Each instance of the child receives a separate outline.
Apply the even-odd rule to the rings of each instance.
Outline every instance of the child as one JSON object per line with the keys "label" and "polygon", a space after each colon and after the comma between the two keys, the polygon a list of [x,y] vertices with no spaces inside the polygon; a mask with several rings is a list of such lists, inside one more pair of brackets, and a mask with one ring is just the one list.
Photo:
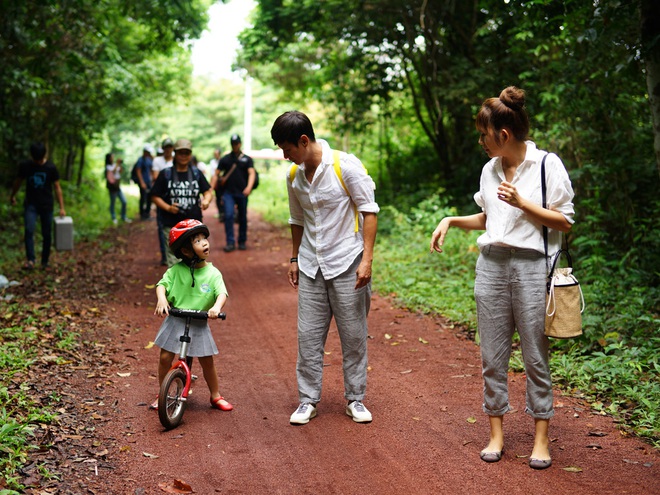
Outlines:
{"label": "child", "polygon": [[[169,245],[173,253],[183,260],[168,269],[158,283],[156,290],[158,300],[155,311],[156,315],[167,317],[161,326],[154,343],[161,348],[159,361],[158,376],[160,385],[170,369],[175,355],[180,349],[179,337],[184,333],[184,321],[180,318],[169,316],[170,305],[183,309],[207,310],[209,318],[217,319],[227,299],[227,291],[220,271],[207,261],[210,251],[210,245],[208,241],[209,229],[198,220],[187,219],[179,222],[172,228],[169,237]],[[234,407],[219,394],[218,378],[213,357],[218,351],[207,322],[200,320],[192,320],[190,328],[191,343],[188,352],[189,356],[198,358],[211,395],[210,400],[212,407],[225,411],[231,411]],[[158,409],[158,399],[149,408]]]}

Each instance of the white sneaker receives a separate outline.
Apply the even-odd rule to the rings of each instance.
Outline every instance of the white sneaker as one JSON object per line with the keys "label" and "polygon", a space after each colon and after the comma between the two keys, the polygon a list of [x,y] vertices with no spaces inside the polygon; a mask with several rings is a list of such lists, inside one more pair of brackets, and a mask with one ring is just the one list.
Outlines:
{"label": "white sneaker", "polygon": [[346,414],[352,417],[354,422],[361,423],[366,423],[372,421],[372,416],[368,409],[364,405],[361,401],[356,400],[349,403],[346,408]]}
{"label": "white sneaker", "polygon": [[301,403],[295,412],[291,415],[290,420],[290,424],[307,424],[310,420],[315,417],[317,413],[314,405],[307,403]]}

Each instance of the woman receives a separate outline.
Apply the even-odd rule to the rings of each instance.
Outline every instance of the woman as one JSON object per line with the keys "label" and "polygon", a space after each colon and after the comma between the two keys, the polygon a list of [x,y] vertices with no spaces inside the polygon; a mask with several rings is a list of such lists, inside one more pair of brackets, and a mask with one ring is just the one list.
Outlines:
{"label": "woman", "polygon": [[129,223],[132,221],[126,217],[127,202],[120,186],[121,179],[121,175],[123,168],[121,159],[117,159],[115,164],[113,153],[108,153],[105,158],[106,178],[106,185],[110,194],[110,211],[113,224],[117,225],[117,220],[115,210],[115,203],[117,198],[119,198],[121,205],[121,217],[124,222]]}
{"label": "woman", "polygon": [[573,221],[573,191],[565,166],[555,154],[548,154],[545,163],[548,209],[542,208],[541,163],[546,152],[537,149],[535,143],[528,141],[529,121],[525,108],[525,92],[515,87],[506,87],[498,97],[485,100],[476,118],[476,126],[480,134],[479,143],[491,159],[483,168],[478,192],[473,196],[483,212],[473,215],[443,218],[432,235],[430,248],[440,253],[448,229],[453,226],[469,230],[486,230],[477,240],[480,253],[476,267],[475,291],[484,383],[484,412],[489,416],[490,442],[479,455],[484,462],[496,462],[501,459],[504,446],[503,416],[509,409],[507,376],[513,333],[518,330],[527,379],[526,386],[526,411],[535,421],[534,445],[529,460],[529,466],[535,469],[545,469],[551,465],[548,435],[549,420],[554,414],[548,351],[549,343],[544,331],[547,260],[545,254],[542,227],[548,227],[548,257],[554,255],[561,246],[561,233],[570,231]]}

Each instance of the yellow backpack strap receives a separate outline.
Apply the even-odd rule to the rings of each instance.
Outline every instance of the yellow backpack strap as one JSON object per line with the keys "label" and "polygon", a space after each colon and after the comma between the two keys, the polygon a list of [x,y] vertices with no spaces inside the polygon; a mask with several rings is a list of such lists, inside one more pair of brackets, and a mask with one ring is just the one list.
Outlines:
{"label": "yellow backpack strap", "polygon": [[293,164],[290,169],[289,174],[289,179],[291,183],[294,181],[296,172],[297,172],[298,166],[299,165]]}
{"label": "yellow backpack strap", "polygon": [[[334,162],[333,166],[336,174],[339,179],[342,186],[349,196],[350,198],[350,194],[343,180],[340,164],[340,150],[333,150],[333,154]],[[355,228],[354,232],[357,233],[359,230],[359,216],[358,212],[357,207],[351,198],[352,203],[355,214]]]}

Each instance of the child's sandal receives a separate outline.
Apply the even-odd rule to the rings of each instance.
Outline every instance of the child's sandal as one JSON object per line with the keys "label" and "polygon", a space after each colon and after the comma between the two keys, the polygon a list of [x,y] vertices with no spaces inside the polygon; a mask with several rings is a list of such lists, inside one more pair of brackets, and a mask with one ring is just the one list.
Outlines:
{"label": "child's sandal", "polygon": [[229,411],[233,410],[233,405],[228,402],[221,396],[218,397],[214,399],[212,398],[211,397],[210,402],[212,407],[223,411]]}
{"label": "child's sandal", "polygon": [[149,405],[149,409],[152,410],[157,410],[158,408],[158,396],[157,396],[154,402]]}

